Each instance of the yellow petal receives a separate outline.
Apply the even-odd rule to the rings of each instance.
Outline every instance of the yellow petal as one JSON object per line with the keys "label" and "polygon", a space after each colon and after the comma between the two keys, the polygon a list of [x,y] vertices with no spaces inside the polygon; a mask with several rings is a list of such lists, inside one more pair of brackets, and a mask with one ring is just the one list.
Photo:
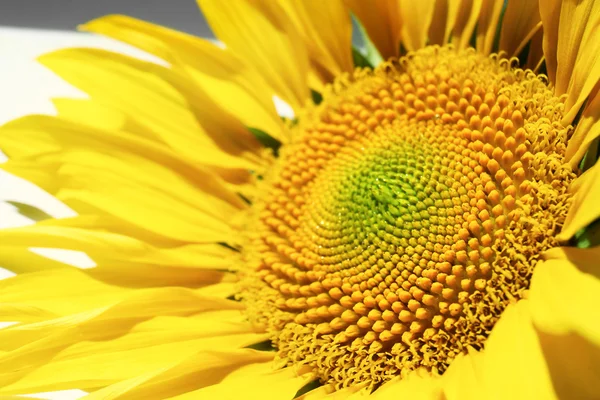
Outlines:
{"label": "yellow petal", "polygon": [[[42,309],[50,315],[63,316],[116,303],[130,295],[144,293],[148,294],[159,293],[161,289],[132,289],[102,282],[91,277],[86,271],[82,271],[75,268],[64,268],[18,275],[9,279],[0,280],[2,308],[6,304],[18,305]],[[189,298],[197,293],[217,295],[221,285],[194,290],[180,288],[178,293]],[[214,303],[223,308],[241,308],[240,303],[226,301],[224,295],[222,301]],[[189,308],[181,313],[190,312]],[[10,315],[17,318],[18,314]]]}
{"label": "yellow petal", "polygon": [[580,47],[585,44],[583,40],[586,31],[595,30],[594,19],[594,13],[600,11],[594,7],[595,1],[586,0],[582,1],[571,0],[562,2],[560,12],[560,16],[558,28],[557,58],[558,62],[557,68],[556,87],[557,94],[566,93],[578,55],[585,48]]}
{"label": "yellow petal", "polygon": [[20,275],[0,281],[0,307],[3,311],[3,315],[6,315],[5,304],[17,304],[39,308],[44,310],[51,315],[62,316],[83,311],[90,308],[100,307],[108,303],[114,302],[121,298],[128,293],[128,289],[102,283],[89,278],[82,272],[74,268],[64,268],[66,269],[44,271]]}
{"label": "yellow petal", "polygon": [[357,385],[336,390],[332,385],[325,385],[315,389],[314,389],[294,399],[295,400],[320,400],[324,399],[329,400],[353,400],[361,398],[368,398],[370,391],[363,388],[366,385]]}
{"label": "yellow petal", "polygon": [[600,256],[600,246],[597,246],[589,248],[563,247],[555,247],[543,253],[544,260],[568,260],[575,265],[582,272],[598,276],[598,270],[596,264],[596,262]]}
{"label": "yellow petal", "polygon": [[271,352],[260,352],[248,349],[219,351],[208,351],[196,356],[191,357],[183,362],[175,363],[171,366],[159,369],[122,382],[117,383],[90,394],[86,399],[91,400],[108,400],[125,399],[129,400],[138,399],[142,400],[154,397],[165,398],[180,395],[176,398],[187,398],[186,392],[191,392],[203,387],[215,384],[238,369],[258,364],[269,363],[275,354]]}
{"label": "yellow petal", "polygon": [[[20,349],[7,353],[0,357],[0,372],[7,369],[9,363],[22,369],[15,372],[0,374],[0,381],[7,386],[0,388],[0,393],[13,394],[76,388],[86,389],[104,386],[128,379],[170,366],[175,362],[182,362],[191,354],[198,353],[196,357],[202,360],[204,351],[210,352],[214,349],[230,349],[241,348],[264,336],[256,333],[220,333],[220,329],[212,329],[207,325],[196,327],[189,323],[172,329],[165,327],[170,321],[157,319],[164,327],[148,327],[142,322],[118,338],[105,337],[87,341],[78,341],[58,353],[46,348],[42,357],[48,357],[51,353],[53,358],[38,359],[39,354],[32,354],[28,359]],[[95,327],[114,334],[111,323],[106,323]],[[32,364],[32,356],[39,365],[34,369],[23,364]],[[195,380],[189,381],[181,384],[193,385]],[[208,333],[211,337],[202,337]],[[188,323],[191,318],[184,318]]]}
{"label": "yellow petal", "polygon": [[50,269],[70,268],[69,266],[63,263],[49,259],[45,257],[36,254],[28,250],[29,247],[35,247],[28,244],[23,245],[25,246],[12,246],[6,245],[0,246],[0,266],[15,273],[21,274],[22,273],[40,271]]}
{"label": "yellow petal", "polygon": [[[485,344],[485,351],[480,355],[470,355],[465,357],[476,357],[476,360],[465,360],[456,364],[452,363],[442,377],[442,387],[452,396],[447,399],[520,399],[524,400],[535,399],[556,399],[552,382],[537,333],[532,322],[527,301],[522,300],[515,304],[509,305],[502,315]],[[465,379],[475,379],[468,384],[459,387],[453,379],[461,375]],[[474,387],[478,392],[474,393]]]}
{"label": "yellow petal", "polygon": [[491,53],[503,5],[503,1],[489,0],[484,0],[481,7],[480,15],[477,26],[476,50],[484,54],[489,54]]}
{"label": "yellow petal", "polygon": [[100,149],[107,154],[123,154],[122,158],[141,156],[158,164],[189,180],[193,180],[194,184],[203,190],[215,194],[239,206],[243,204],[237,195],[226,189],[211,170],[230,179],[237,175],[242,175],[240,182],[244,182],[243,176],[249,175],[246,169],[256,167],[255,164],[223,153],[213,152],[207,149],[201,157],[202,161],[211,167],[207,167],[198,163],[197,156],[190,158],[174,152],[164,145],[127,131],[100,129],[96,126],[66,119],[46,116],[28,116],[10,122],[0,128],[2,150],[16,163],[2,164],[3,168],[19,175],[18,170],[22,169],[24,173],[31,174],[27,179],[35,178],[35,183],[54,194],[55,182],[48,182],[49,188],[43,184],[53,175],[47,173],[58,168],[58,154],[54,157],[45,157],[46,162],[50,162],[54,167],[40,172],[38,168],[28,168],[27,161],[19,161],[23,159],[31,161],[33,156],[74,149],[86,149],[94,152]]}
{"label": "yellow petal", "polygon": [[17,273],[69,267],[64,264],[39,256],[28,251],[29,247],[66,249],[85,252],[96,263],[96,267],[85,271],[90,275],[107,282],[139,287],[172,285],[194,287],[232,280],[233,276],[226,271],[234,271],[239,267],[235,252],[223,246],[215,244],[171,245],[165,249],[121,234],[103,231],[100,227],[96,230],[65,226],[53,226],[56,222],[64,224],[66,219],[48,221],[34,226],[0,230],[0,240],[4,244],[0,254],[0,266]]}
{"label": "yellow petal", "polygon": [[[23,310],[27,320],[36,308],[58,316],[40,322],[16,324],[0,331],[0,394],[27,393],[72,388],[96,388],[128,379],[183,361],[196,352],[217,349],[231,349],[245,346],[265,339],[265,335],[254,333],[239,313],[240,303],[210,296],[211,288],[194,290],[178,288],[142,289],[132,290],[98,282],[79,271],[73,269],[21,275],[1,281],[3,312]],[[14,320],[20,320],[19,315],[13,315]]]}
{"label": "yellow petal", "polygon": [[[309,55],[314,73],[325,83],[332,81],[334,77],[346,72],[352,72],[354,68],[351,51],[352,43],[352,27],[349,13],[341,0],[333,0],[324,2],[287,0],[279,2],[295,25],[300,33]],[[257,2],[259,8],[271,5],[276,2]]]}
{"label": "yellow petal", "polygon": [[567,241],[578,231],[586,227],[600,216],[600,209],[597,203],[600,196],[600,162],[596,164],[573,182],[577,187],[563,227],[557,238],[562,241]]}
{"label": "yellow petal", "polygon": [[537,0],[513,0],[508,2],[503,18],[499,46],[499,51],[505,51],[509,57],[516,57],[522,51],[526,44],[542,26]]}
{"label": "yellow petal", "polygon": [[137,239],[116,233],[66,226],[66,218],[39,223],[34,225],[0,230],[0,238],[4,246],[19,246],[61,248],[85,252],[96,260],[128,261],[132,264],[136,263],[148,265],[166,266],[175,265],[179,267],[202,269],[225,269],[236,270],[237,266],[231,265],[236,253],[227,247],[214,243],[177,245],[163,248],[146,243]]}
{"label": "yellow petal", "polygon": [[246,394],[246,398],[250,398],[254,397],[263,400],[272,400],[293,399],[296,392],[310,380],[310,375],[298,375],[294,368],[286,368],[274,371],[272,363],[268,362],[267,363],[253,364],[242,367],[226,376],[222,381],[217,384],[173,398],[173,400],[190,400],[194,399],[221,400],[239,400],[241,387]]}
{"label": "yellow petal", "polygon": [[544,32],[543,39],[543,50],[546,66],[547,74],[551,83],[556,83],[556,73],[558,60],[557,57],[557,47],[559,39],[559,26],[561,5],[562,1],[558,0],[539,0],[539,10]]}
{"label": "yellow petal", "polygon": [[556,90],[558,94],[567,93],[568,97],[564,104],[566,113],[563,122],[570,123],[576,116],[581,106],[600,79],[600,35],[597,28],[600,24],[600,3],[592,0],[582,1],[564,1],[561,8],[559,31],[559,40],[557,50],[558,64],[557,69]]}
{"label": "yellow petal", "polygon": [[[156,235],[183,242],[221,241],[232,234],[230,225],[226,221],[227,216],[235,215],[235,208],[219,199],[184,186],[178,187],[174,181],[170,191],[166,190],[170,186],[168,180],[157,187],[148,182],[153,178],[140,170],[129,169],[119,161],[114,161],[100,153],[88,152],[71,152],[63,155],[57,160],[60,170],[56,176],[52,176],[53,184],[61,189],[55,195],[76,211],[81,211],[80,203],[92,207],[127,223]],[[51,155],[51,159],[37,158],[29,170],[33,170],[33,165],[43,168],[46,164],[51,166],[56,157]],[[194,197],[186,197],[186,192],[193,193]],[[30,175],[19,173],[23,177],[31,179]],[[189,202],[193,199],[197,200],[196,205]]]}
{"label": "yellow petal", "polygon": [[558,398],[591,399],[597,397],[600,390],[600,327],[597,322],[600,318],[600,310],[597,306],[597,296],[600,289],[600,274],[597,268],[598,250],[592,263],[585,266],[588,270],[593,269],[594,275],[582,272],[573,262],[565,260],[549,260],[537,266],[531,283],[530,300],[532,317],[552,381],[552,385]]}
{"label": "yellow petal", "polygon": [[416,400],[444,400],[439,381],[439,376],[432,376],[430,372],[423,370],[419,370],[411,372],[407,377],[394,379],[382,385],[382,387],[369,396],[369,399],[378,400],[382,400],[396,398],[400,399],[404,398],[408,398]]}
{"label": "yellow petal", "polygon": [[429,28],[431,24],[435,8],[435,1],[420,1],[416,2],[412,0],[400,0],[399,5],[400,17],[402,21],[402,27],[401,32],[402,38],[402,42],[408,51],[413,51],[424,47],[427,42]]}
{"label": "yellow petal", "polygon": [[460,0],[435,0],[435,7],[430,26],[428,35],[429,39],[429,43],[442,46],[448,43],[450,36],[458,11]]}
{"label": "yellow petal", "polygon": [[457,358],[452,361],[451,366],[444,374],[443,377],[436,382],[439,387],[443,387],[443,400],[458,400],[477,399],[481,398],[483,389],[482,386],[482,378],[481,373],[483,352],[470,351],[467,355],[463,354],[459,354]]}
{"label": "yellow petal", "polygon": [[478,19],[483,2],[483,0],[461,0],[459,9],[454,23],[449,23],[448,26],[452,25],[452,42],[456,47],[458,49],[464,49],[469,47],[471,38]]}
{"label": "yellow petal", "polygon": [[572,166],[576,167],[582,159],[593,141],[600,136],[600,85],[590,95],[589,103],[585,107],[579,121],[571,138],[569,139],[566,151],[566,157]]}
{"label": "yellow petal", "polygon": [[53,98],[52,102],[56,110],[59,117],[85,125],[92,125],[100,130],[113,131],[123,131],[130,132],[140,137],[159,143],[163,142],[157,135],[140,124],[136,122],[135,117],[129,116],[113,107],[101,104],[98,102],[87,99],[63,98]]}
{"label": "yellow petal", "polygon": [[541,64],[544,59],[543,46],[542,47],[544,34],[543,29],[539,29],[533,36],[531,39],[527,60],[523,68],[528,68],[532,70],[536,73],[539,73],[539,68]]}
{"label": "yellow petal", "polygon": [[[161,66],[103,50],[91,49],[63,49],[40,57],[39,61],[69,82],[91,96],[94,100],[116,107],[136,120],[158,136],[175,151],[192,159],[199,159],[198,149],[203,149],[201,156],[207,157],[212,152],[222,157],[224,162],[228,157],[231,163],[235,162],[237,156],[243,156],[245,152],[251,151],[254,144],[220,138],[214,131],[207,131],[202,128],[191,109],[190,101],[179,89],[185,85],[179,83],[184,79],[175,72]],[[229,119],[223,121],[224,128],[228,127]],[[191,85],[188,79],[187,86]]]}
{"label": "yellow petal", "polygon": [[372,42],[377,47],[384,60],[399,55],[401,35],[401,21],[399,7],[399,1],[381,0],[366,1],[360,0],[345,0],[346,4],[358,18],[366,30]]}
{"label": "yellow petal", "polygon": [[[229,49],[222,49],[207,40],[133,18],[121,15],[110,15],[91,21],[79,27],[83,30],[98,33],[123,41],[187,69],[199,89],[205,91],[207,95],[203,102],[204,110],[208,112],[207,102],[215,102],[223,109],[228,110],[246,126],[260,129],[279,139],[283,139],[281,135],[281,121],[275,110],[272,98],[264,81],[258,73],[249,67],[243,59],[239,58]],[[200,119],[205,119],[209,116],[203,113]]]}
{"label": "yellow petal", "polygon": [[237,0],[232,1],[208,0],[197,0],[214,33],[234,53],[245,60],[256,69],[271,88],[271,94],[275,94],[292,106],[296,110],[303,106],[310,97],[310,92],[307,84],[308,70],[308,56],[300,35],[282,9],[275,4],[268,8],[270,13],[264,14],[250,2]]}

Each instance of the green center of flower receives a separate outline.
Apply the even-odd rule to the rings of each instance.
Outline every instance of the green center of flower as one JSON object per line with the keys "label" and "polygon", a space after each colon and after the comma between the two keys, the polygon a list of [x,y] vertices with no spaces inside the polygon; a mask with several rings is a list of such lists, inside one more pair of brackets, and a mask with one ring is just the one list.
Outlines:
{"label": "green center of flower", "polygon": [[525,296],[539,253],[558,244],[554,237],[563,223],[570,199],[566,188],[575,175],[563,158],[568,129],[560,125],[562,105],[541,79],[531,73],[512,69],[507,61],[488,58],[471,51],[457,53],[453,49],[429,47],[395,64],[388,63],[374,71],[359,71],[350,79],[339,78],[318,108],[307,112],[295,129],[293,142],[283,147],[278,164],[267,179],[268,193],[256,207],[258,217],[251,221],[253,234],[243,254],[257,267],[243,282],[249,318],[269,329],[280,356],[288,362],[310,364],[321,381],[342,387],[365,382],[375,385],[420,367],[442,373],[458,353],[484,348],[484,341],[507,304]]}

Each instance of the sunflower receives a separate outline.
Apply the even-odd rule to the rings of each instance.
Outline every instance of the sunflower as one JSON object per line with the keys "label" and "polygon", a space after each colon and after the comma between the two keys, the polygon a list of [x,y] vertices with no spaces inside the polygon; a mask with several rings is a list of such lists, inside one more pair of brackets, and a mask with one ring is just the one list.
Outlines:
{"label": "sunflower", "polygon": [[[0,330],[0,396],[81,388],[89,399],[302,399],[391,398],[462,399],[477,398],[570,399],[597,398],[600,386],[600,279],[595,222],[600,216],[600,166],[596,163],[600,130],[600,1],[576,0],[295,1],[199,0],[201,8],[222,45],[124,16],[107,16],[82,25],[82,29],[129,43],[165,61],[153,63],[102,50],[82,48],[61,50],[41,57],[40,62],[86,93],[91,99],[55,99],[57,116],[29,116],[6,124],[0,131],[0,147],[10,159],[1,167],[40,186],[76,211],[78,215],[0,231],[0,265],[17,274],[0,282],[0,320],[13,324]],[[30,247],[85,251],[97,266],[81,270],[31,252]],[[277,114],[274,99],[294,110],[287,118]],[[363,46],[352,46],[353,21]]]}

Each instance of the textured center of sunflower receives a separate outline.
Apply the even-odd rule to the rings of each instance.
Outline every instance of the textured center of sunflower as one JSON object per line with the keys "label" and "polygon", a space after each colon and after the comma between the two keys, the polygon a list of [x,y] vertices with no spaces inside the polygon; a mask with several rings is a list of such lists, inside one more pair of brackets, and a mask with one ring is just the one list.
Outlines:
{"label": "textured center of sunflower", "polygon": [[266,179],[268,193],[260,203],[246,255],[257,267],[244,281],[245,298],[251,319],[269,328],[280,356],[290,363],[309,363],[322,380],[341,387],[363,382],[374,385],[422,366],[442,373],[455,356],[472,348],[479,349],[507,304],[525,296],[533,270],[541,252],[558,244],[554,238],[563,223],[570,199],[566,188],[575,175],[563,158],[569,130],[560,124],[562,104],[535,74],[510,68],[509,62],[481,56],[472,51],[459,53],[447,48],[427,48],[396,64],[387,64],[375,71],[361,71],[347,79],[339,79],[318,108],[308,113],[293,130],[294,141],[283,148],[277,166]]}

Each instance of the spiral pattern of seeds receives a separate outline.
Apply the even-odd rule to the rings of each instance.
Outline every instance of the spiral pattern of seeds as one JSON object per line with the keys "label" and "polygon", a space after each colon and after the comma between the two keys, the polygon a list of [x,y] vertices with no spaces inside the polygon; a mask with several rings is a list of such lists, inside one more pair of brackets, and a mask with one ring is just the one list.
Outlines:
{"label": "spiral pattern of seeds", "polygon": [[293,142],[284,146],[275,168],[265,179],[263,199],[253,207],[257,211],[248,228],[253,231],[243,254],[257,268],[242,280],[250,319],[268,328],[280,356],[289,364],[308,363],[322,381],[340,387],[367,382],[372,386],[420,367],[441,374],[457,354],[480,348],[506,306],[526,295],[532,272],[542,252],[559,244],[554,237],[564,222],[570,199],[567,187],[577,173],[563,160],[570,127],[561,126],[563,104],[547,86],[543,77],[513,67],[510,61],[481,55],[472,50],[457,52],[451,48],[428,47],[396,62],[388,62],[374,71],[360,70],[351,77],[339,77],[318,108],[307,111],[293,129]]}

